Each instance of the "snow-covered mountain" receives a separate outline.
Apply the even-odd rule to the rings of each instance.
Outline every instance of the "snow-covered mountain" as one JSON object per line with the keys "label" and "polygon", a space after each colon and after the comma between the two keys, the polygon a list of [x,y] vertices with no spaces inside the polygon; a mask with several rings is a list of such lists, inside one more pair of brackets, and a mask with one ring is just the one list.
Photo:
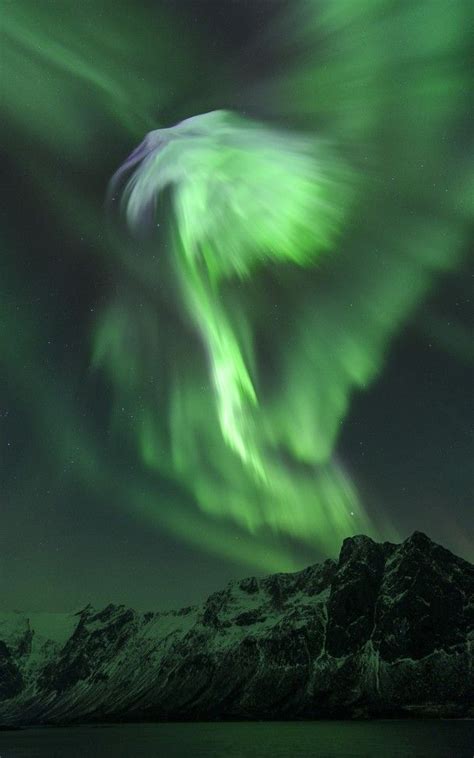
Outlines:
{"label": "snow-covered mountain", "polygon": [[412,715],[474,716],[474,567],[417,532],[400,545],[378,544],[363,535],[344,540],[338,561],[329,560],[293,574],[274,574],[263,579],[247,578],[211,595],[202,605],[164,613],[140,613],[122,606],[110,605],[99,611],[89,606],[74,614],[0,613],[0,724],[58,723],[113,720],[314,718]]}

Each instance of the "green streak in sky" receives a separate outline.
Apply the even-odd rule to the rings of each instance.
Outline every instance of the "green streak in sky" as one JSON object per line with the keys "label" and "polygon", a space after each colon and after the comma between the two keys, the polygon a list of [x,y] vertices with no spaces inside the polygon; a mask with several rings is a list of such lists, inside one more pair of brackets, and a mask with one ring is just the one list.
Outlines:
{"label": "green streak in sky", "polygon": [[[171,248],[171,268],[177,280],[177,304],[198,338],[199,357],[190,355],[171,371],[168,399],[146,408],[137,429],[144,462],[152,468],[173,474],[192,491],[202,509],[215,519],[225,515],[254,534],[264,526],[295,538],[333,546],[357,523],[358,529],[371,529],[352,485],[329,455],[321,455],[318,438],[306,457],[295,456],[280,443],[280,424],[270,416],[267,394],[260,388],[252,320],[243,307],[230,308],[224,290],[227,282],[243,288],[257,270],[284,262],[297,269],[314,268],[322,252],[333,248],[347,212],[352,177],[325,145],[312,138],[272,129],[221,111],[189,119],[175,127],[150,133],[117,176],[141,163],[126,183],[122,202],[130,227],[137,229],[151,221],[153,226],[169,225],[163,210],[157,209],[161,191],[171,190],[174,217],[166,244]],[[157,377],[161,324],[141,303],[139,321],[122,298],[105,313],[96,333],[93,365],[105,365],[115,386],[125,392],[128,401],[144,394],[139,382],[146,361],[146,375]],[[170,363],[168,348],[162,348],[162,361]],[[111,187],[112,198],[118,190],[116,180]],[[304,424],[297,432],[305,434]]]}
{"label": "green streak in sky", "polygon": [[345,211],[348,179],[338,167],[315,141],[288,133],[280,133],[224,112],[216,112],[189,119],[176,127],[150,133],[129,162],[133,165],[141,158],[140,165],[126,184],[124,198],[127,220],[133,229],[145,224],[151,214],[154,224],[167,220],[154,210],[160,193],[169,188],[172,193],[175,222],[173,261],[182,291],[182,300],[201,338],[208,357],[223,439],[246,465],[251,466],[259,477],[266,478],[264,455],[257,441],[258,425],[253,417],[259,403],[255,385],[225,304],[221,301],[220,284],[228,279],[248,280],[255,269],[268,263],[289,262],[305,268],[313,265],[322,250],[326,250],[333,244]]}

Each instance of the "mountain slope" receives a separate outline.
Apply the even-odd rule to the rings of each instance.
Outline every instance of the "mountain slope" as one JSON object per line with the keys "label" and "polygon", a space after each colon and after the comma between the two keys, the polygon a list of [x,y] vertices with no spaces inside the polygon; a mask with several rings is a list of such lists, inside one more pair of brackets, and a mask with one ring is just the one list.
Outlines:
{"label": "mountain slope", "polygon": [[0,614],[0,724],[58,723],[97,720],[221,719],[351,717],[409,715],[473,716],[474,567],[417,532],[400,545],[378,544],[363,535],[344,540],[338,561],[329,560],[293,574],[276,574],[263,579],[249,578],[229,584],[223,591],[212,594],[203,605],[165,613],[141,613],[112,604],[99,612],[89,606],[76,614]]}

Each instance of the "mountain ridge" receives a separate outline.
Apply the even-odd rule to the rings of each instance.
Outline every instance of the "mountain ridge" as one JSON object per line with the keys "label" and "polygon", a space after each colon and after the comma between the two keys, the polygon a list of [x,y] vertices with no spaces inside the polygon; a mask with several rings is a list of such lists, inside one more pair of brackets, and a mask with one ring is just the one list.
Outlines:
{"label": "mountain ridge", "polygon": [[27,614],[15,612],[0,614],[0,725],[56,724],[94,721],[347,718],[408,715],[474,717],[473,651],[474,633],[474,566],[431,540],[421,532],[415,532],[401,544],[377,543],[362,534],[344,539],[338,559],[328,559],[299,571],[232,581],[200,604],[165,612],[141,612],[113,603],[100,610],[88,606],[71,614]]}

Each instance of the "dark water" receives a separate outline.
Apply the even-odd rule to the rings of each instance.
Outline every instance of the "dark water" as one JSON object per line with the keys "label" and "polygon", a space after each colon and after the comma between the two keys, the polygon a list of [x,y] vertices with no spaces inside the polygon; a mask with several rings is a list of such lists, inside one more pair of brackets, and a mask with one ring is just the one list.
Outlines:
{"label": "dark water", "polygon": [[0,758],[21,758],[25,757],[56,758],[109,756],[114,758],[145,756],[164,758],[306,758],[310,756],[321,758],[401,758],[474,758],[474,721],[381,721],[371,722],[242,723],[196,724],[157,724],[62,728],[55,729],[47,728],[0,733]]}

